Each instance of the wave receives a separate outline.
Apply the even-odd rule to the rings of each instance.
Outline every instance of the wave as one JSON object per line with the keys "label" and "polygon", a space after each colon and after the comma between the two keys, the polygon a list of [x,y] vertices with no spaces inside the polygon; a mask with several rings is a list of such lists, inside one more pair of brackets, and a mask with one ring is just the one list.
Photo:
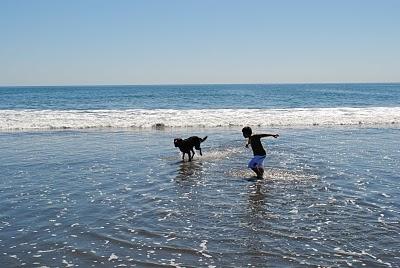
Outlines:
{"label": "wave", "polygon": [[377,107],[359,108],[341,107],[339,108],[304,108],[282,109],[196,109],[188,110],[166,109],[140,109],[118,110],[0,110],[0,130],[24,130],[67,129],[106,128],[168,128],[191,127],[233,127],[237,126],[286,127],[330,126],[347,125],[391,125],[400,123],[400,107]]}

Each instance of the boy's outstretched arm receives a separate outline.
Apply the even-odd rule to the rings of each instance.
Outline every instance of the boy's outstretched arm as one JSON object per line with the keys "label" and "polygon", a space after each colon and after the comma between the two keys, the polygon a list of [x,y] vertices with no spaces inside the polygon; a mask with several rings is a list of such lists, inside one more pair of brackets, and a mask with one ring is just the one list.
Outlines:
{"label": "boy's outstretched arm", "polygon": [[260,138],[267,137],[271,137],[278,138],[279,136],[279,134],[259,134]]}

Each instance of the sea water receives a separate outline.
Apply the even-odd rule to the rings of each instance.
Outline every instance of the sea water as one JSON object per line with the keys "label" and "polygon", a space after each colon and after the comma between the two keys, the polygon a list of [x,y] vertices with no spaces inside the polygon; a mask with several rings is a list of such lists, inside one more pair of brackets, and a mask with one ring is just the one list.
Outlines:
{"label": "sea water", "polygon": [[[311,266],[400,267],[400,186],[399,182],[400,162],[399,128],[400,84],[303,84],[299,85],[217,85],[77,87],[24,87],[0,88],[0,230],[0,262],[2,267],[153,267],[306,267]],[[240,128],[249,124],[256,133],[279,133],[281,137],[262,139],[267,151],[265,179],[256,181],[247,166],[252,154],[245,144]],[[202,145],[203,156],[196,154],[192,162],[182,161],[178,149],[173,146],[173,138],[192,136],[209,137]]]}
{"label": "sea water", "polygon": [[60,129],[114,128],[187,127],[227,127],[249,125],[271,127],[269,126],[297,127],[351,125],[387,125],[400,123],[400,84],[303,84],[301,85],[229,85],[163,86],[113,86],[91,87],[34,87],[0,88],[0,130],[37,130]]}

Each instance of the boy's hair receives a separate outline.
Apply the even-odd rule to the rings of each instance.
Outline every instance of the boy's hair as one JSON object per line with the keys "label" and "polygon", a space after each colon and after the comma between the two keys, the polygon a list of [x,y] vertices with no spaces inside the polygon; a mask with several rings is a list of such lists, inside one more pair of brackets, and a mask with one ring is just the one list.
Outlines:
{"label": "boy's hair", "polygon": [[252,133],[252,129],[251,128],[247,126],[248,127],[244,127],[242,130],[242,133],[247,133],[251,135]]}

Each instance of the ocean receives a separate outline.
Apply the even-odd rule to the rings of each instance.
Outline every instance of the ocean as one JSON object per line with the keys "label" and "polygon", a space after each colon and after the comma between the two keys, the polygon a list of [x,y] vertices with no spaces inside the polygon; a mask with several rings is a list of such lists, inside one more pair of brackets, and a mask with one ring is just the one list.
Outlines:
{"label": "ocean", "polygon": [[[400,144],[400,84],[271,84],[267,85],[175,85],[129,86],[0,87],[0,238],[0,267],[332,267],[400,267]],[[251,149],[246,148],[241,128],[248,125],[257,133],[279,133],[279,138],[264,138],[262,142],[267,151],[264,180],[255,180],[247,165],[252,156]],[[202,145],[203,156],[196,154],[192,162],[182,161],[180,152],[173,144],[174,138],[194,136],[209,137]]]}

